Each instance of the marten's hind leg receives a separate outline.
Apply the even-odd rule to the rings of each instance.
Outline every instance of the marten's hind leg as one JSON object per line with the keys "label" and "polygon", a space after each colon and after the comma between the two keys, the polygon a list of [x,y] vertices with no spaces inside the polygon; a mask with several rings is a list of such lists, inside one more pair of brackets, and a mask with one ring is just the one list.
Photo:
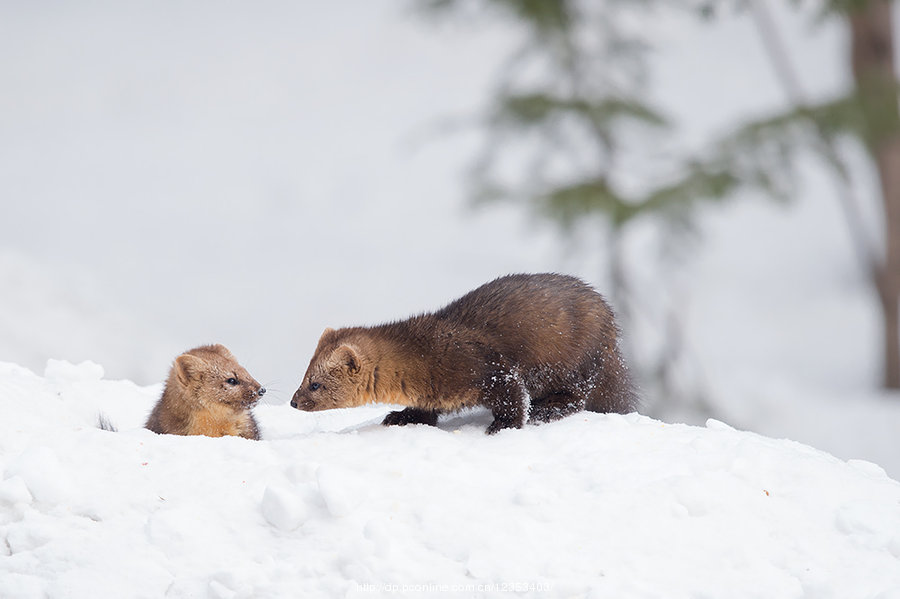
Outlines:
{"label": "marten's hind leg", "polygon": [[436,426],[438,419],[438,412],[434,411],[410,407],[400,411],[394,411],[387,414],[382,422],[383,426],[398,425],[402,426],[409,424],[424,424],[432,426]]}
{"label": "marten's hind leg", "polygon": [[494,419],[485,432],[490,435],[506,428],[523,428],[528,416],[528,394],[523,385],[516,376],[507,373],[492,376],[484,392],[483,402],[492,412]]}
{"label": "marten's hind leg", "polygon": [[544,422],[552,422],[585,409],[585,399],[577,396],[569,392],[559,392],[547,395],[541,398],[532,400],[529,412],[529,422],[535,423]]}

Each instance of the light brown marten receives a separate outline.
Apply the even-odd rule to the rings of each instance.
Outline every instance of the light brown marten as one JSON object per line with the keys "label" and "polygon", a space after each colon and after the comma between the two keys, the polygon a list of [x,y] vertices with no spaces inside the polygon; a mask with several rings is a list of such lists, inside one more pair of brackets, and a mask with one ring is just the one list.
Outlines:
{"label": "light brown marten", "polygon": [[291,406],[307,411],[359,406],[372,402],[404,405],[408,408],[386,415],[383,425],[418,423],[435,425],[439,414],[479,405],[491,410],[495,419],[486,431],[489,435],[505,428],[520,428],[527,422],[549,422],[582,410],[624,413],[634,410],[635,398],[627,370],[618,348],[618,331],[611,309],[600,294],[577,278],[555,274],[523,274],[501,277],[478,288],[440,310],[380,326],[324,330],[300,387],[293,395]]}
{"label": "light brown marten", "polygon": [[216,344],[194,348],[177,357],[171,369],[162,395],[149,417],[145,427],[154,432],[183,435],[203,435],[213,437],[232,435],[259,440],[259,429],[250,410],[267,391],[238,362],[224,346]]}

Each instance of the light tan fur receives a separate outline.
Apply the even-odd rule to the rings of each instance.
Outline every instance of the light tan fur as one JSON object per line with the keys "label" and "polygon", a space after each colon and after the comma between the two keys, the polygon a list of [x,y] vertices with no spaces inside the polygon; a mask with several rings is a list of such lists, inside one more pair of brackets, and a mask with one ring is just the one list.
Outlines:
{"label": "light tan fur", "polygon": [[[361,334],[357,345],[348,345],[347,349],[354,352],[362,366],[360,376],[358,405],[378,403],[412,407],[421,407],[427,393],[416,383],[411,382],[423,380],[429,370],[418,362],[409,359],[401,349],[388,341]],[[428,408],[440,411],[451,411],[477,405],[478,393],[473,389],[458,390],[452,395],[436,394],[427,401]],[[376,369],[379,374],[376,385]]]}
{"label": "light tan fur", "polygon": [[228,436],[227,435],[248,437],[252,429],[249,420],[249,413],[245,412],[241,413],[236,416],[235,412],[231,407],[220,404],[208,404],[190,414],[187,434],[213,437]]}
{"label": "light tan fur", "polygon": [[210,345],[192,349],[176,358],[170,372],[162,395],[148,419],[146,427],[154,432],[184,435],[201,435],[216,437],[233,435],[253,439],[259,439],[258,427],[250,410],[266,391],[239,363],[234,356],[222,345]]}

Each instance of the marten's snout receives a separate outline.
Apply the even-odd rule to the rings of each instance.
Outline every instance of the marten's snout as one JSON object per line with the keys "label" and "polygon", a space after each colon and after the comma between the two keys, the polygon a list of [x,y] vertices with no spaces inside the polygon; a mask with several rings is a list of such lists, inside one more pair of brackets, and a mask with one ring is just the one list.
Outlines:
{"label": "marten's snout", "polygon": [[266,391],[265,387],[260,387],[258,391],[257,392],[258,396],[261,397],[264,395],[265,395]]}
{"label": "marten's snout", "polygon": [[302,410],[306,411],[310,411],[314,404],[312,400],[308,399],[304,399],[301,394],[301,389],[298,389],[294,394],[290,403],[291,407]]}

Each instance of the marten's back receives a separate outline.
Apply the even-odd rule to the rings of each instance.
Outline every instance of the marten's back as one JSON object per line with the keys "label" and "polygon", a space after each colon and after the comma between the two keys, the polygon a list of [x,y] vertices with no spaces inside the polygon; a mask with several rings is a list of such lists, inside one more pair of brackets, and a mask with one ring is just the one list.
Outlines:
{"label": "marten's back", "polygon": [[615,348],[618,332],[611,309],[599,293],[577,278],[556,274],[512,275],[499,278],[476,289],[434,313],[434,318],[483,332],[489,342],[500,353],[526,366],[530,363],[543,363],[568,362],[570,358],[579,358],[587,351],[603,347]]}

